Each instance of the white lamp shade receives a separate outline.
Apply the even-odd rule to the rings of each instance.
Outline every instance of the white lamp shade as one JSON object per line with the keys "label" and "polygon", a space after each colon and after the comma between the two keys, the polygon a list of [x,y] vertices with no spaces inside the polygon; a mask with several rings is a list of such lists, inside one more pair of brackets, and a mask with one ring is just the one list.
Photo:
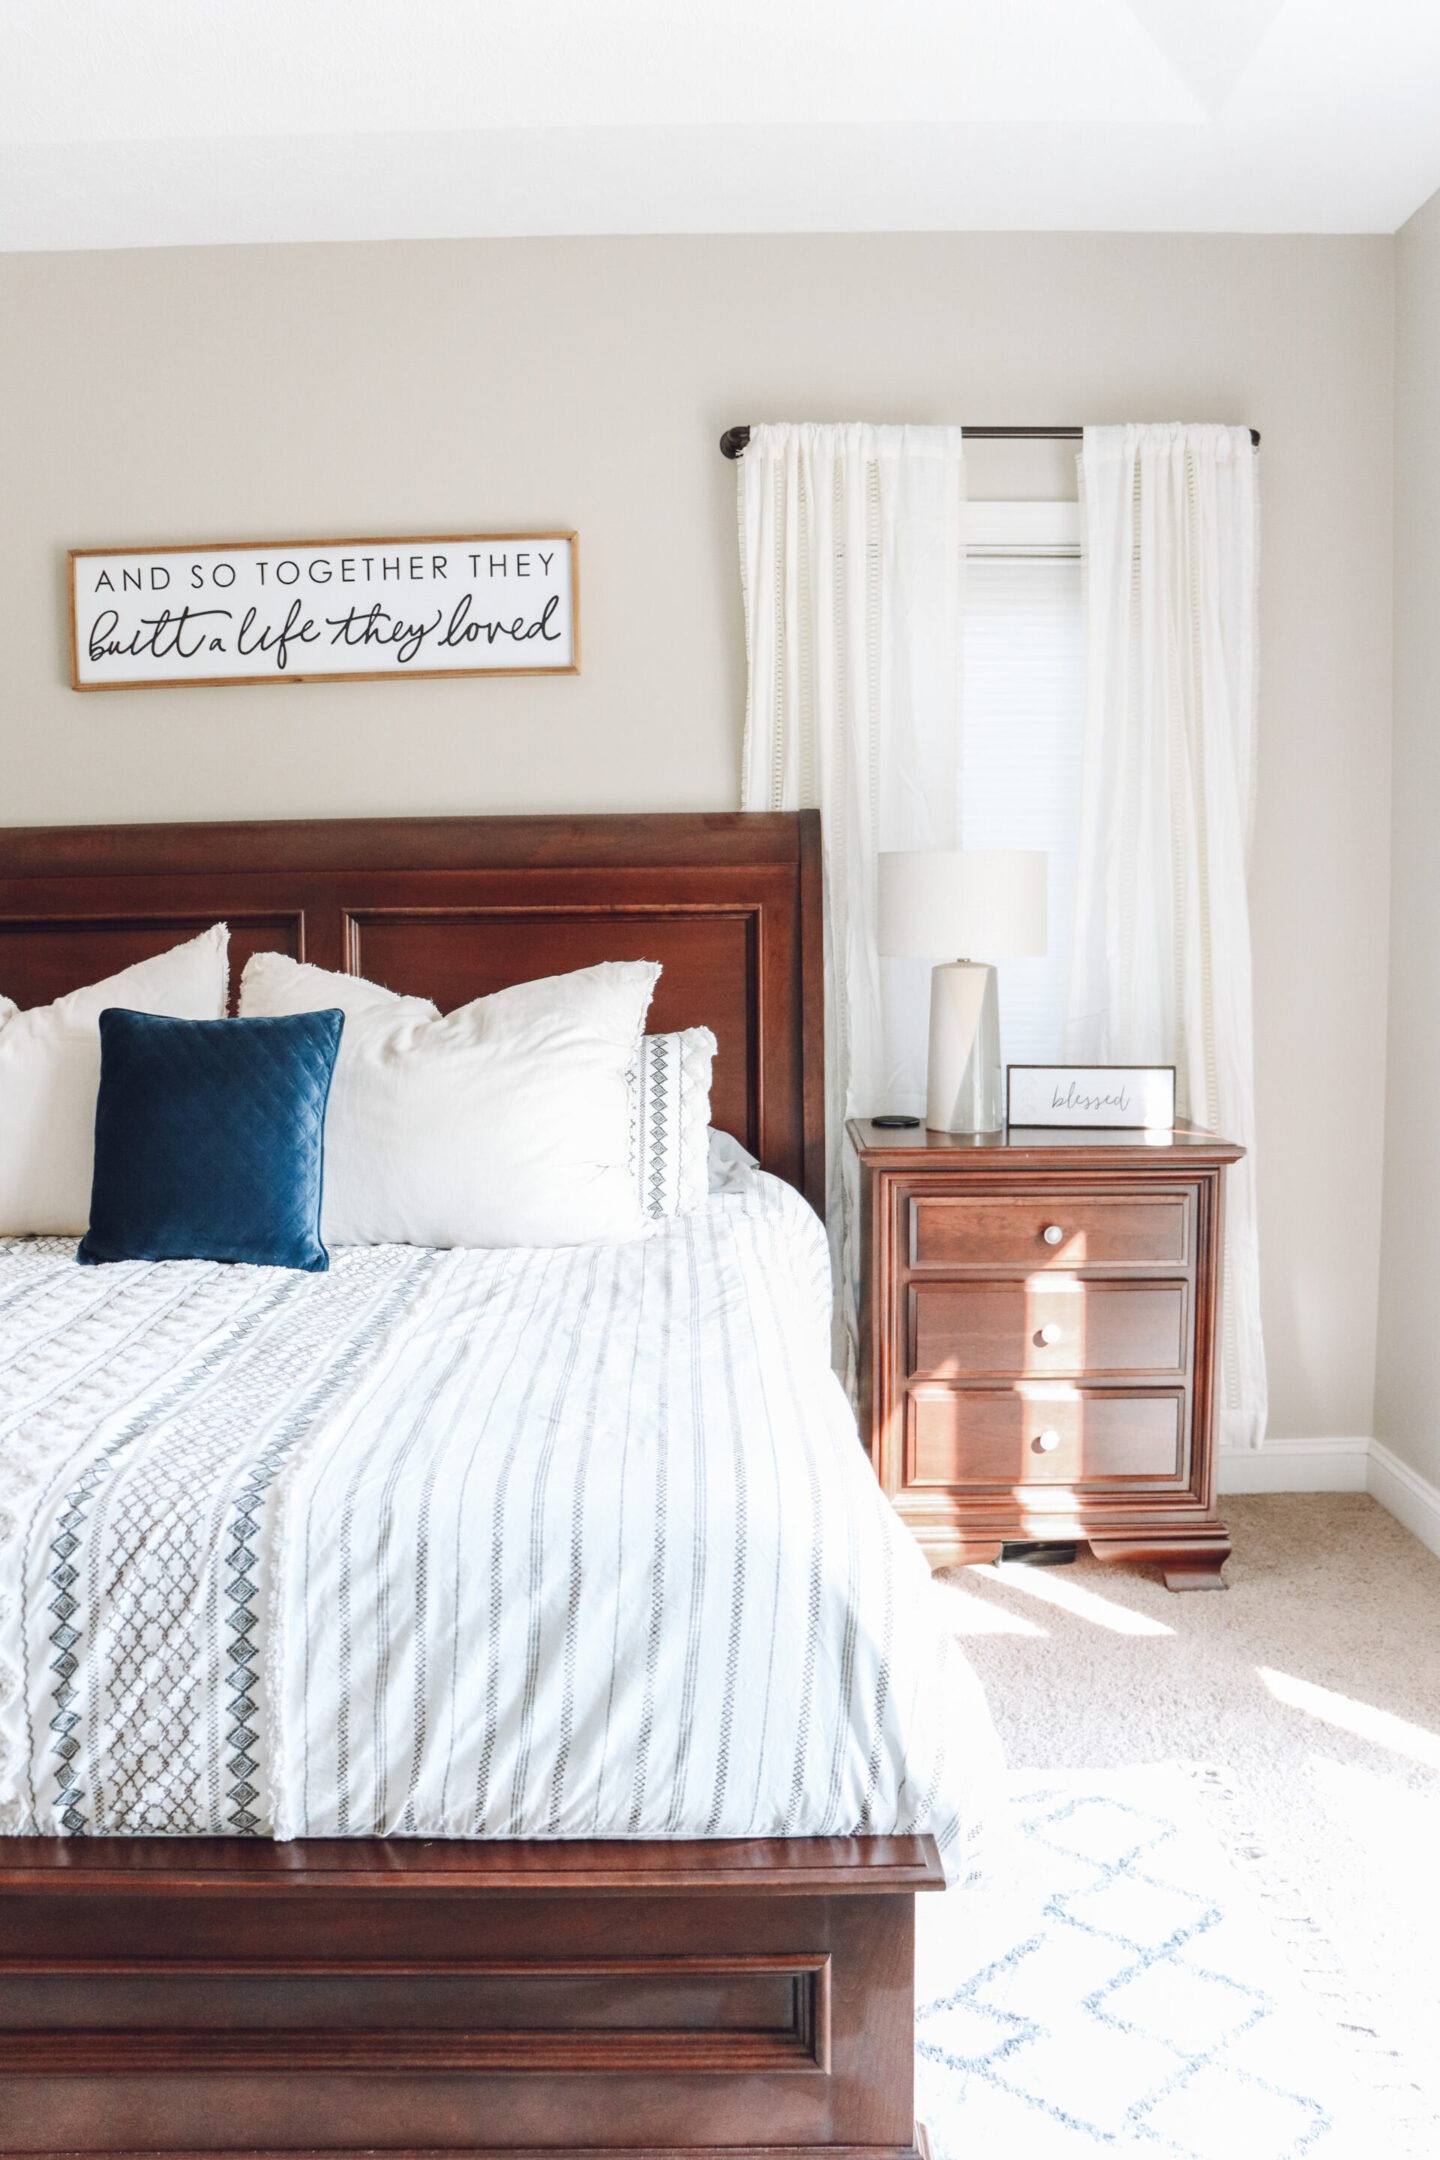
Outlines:
{"label": "white lamp shade", "polygon": [[880,854],[878,858],[878,950],[885,957],[993,959],[1044,955],[1047,947],[1047,857],[1043,851],[999,850],[920,850]]}

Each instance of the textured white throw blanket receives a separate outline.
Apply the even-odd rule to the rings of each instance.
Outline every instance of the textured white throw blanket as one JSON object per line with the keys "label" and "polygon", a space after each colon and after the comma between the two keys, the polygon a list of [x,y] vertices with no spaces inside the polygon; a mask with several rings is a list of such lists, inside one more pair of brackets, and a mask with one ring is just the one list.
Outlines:
{"label": "textured white throw blanket", "polygon": [[195,1263],[78,1268],[67,1241],[0,1245],[0,1827],[34,1833],[688,1837],[934,1830],[953,1870],[994,1756],[977,1686],[942,1628],[924,1562],[877,1489],[829,1362],[829,1270],[821,1225],[790,1187],[757,1174],[637,1245],[540,1251],[342,1250],[322,1277]]}

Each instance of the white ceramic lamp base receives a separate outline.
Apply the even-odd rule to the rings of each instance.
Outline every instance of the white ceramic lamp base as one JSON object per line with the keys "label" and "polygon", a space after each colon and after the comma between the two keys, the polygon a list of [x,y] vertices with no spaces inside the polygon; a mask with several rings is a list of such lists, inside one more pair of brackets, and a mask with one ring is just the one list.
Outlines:
{"label": "white ceramic lamp base", "polygon": [[999,1131],[1004,1123],[996,969],[992,965],[961,961],[936,965],[932,973],[926,1125],[932,1130],[955,1133]]}

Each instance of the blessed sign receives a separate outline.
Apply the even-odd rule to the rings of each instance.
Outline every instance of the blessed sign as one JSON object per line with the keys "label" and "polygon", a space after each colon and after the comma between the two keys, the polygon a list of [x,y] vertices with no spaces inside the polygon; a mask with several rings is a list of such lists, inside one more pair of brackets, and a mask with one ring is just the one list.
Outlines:
{"label": "blessed sign", "polygon": [[576,540],[573,534],[514,534],[71,551],[72,685],[77,689],[370,679],[412,676],[574,672],[578,669]]}
{"label": "blessed sign", "polygon": [[1173,1067],[1106,1066],[1096,1067],[1007,1066],[1007,1125],[1030,1127],[1130,1128],[1164,1132],[1173,1129],[1175,1118],[1175,1071]]}

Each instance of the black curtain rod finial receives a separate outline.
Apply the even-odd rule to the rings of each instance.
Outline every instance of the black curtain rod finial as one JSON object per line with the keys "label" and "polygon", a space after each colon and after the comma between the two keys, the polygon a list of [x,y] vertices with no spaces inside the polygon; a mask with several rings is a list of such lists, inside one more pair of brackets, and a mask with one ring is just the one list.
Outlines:
{"label": "black curtain rod finial", "polygon": [[740,425],[726,429],[720,439],[720,450],[727,459],[737,460],[750,441],[751,429],[749,425]]}

